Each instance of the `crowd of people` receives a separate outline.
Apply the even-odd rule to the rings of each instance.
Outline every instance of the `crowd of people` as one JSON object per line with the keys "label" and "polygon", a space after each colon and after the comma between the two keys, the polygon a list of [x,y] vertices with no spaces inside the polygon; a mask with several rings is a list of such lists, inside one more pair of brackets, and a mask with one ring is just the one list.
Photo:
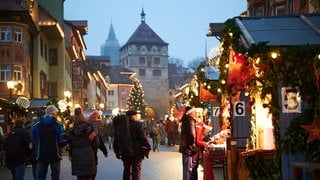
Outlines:
{"label": "crowd of people", "polygon": [[[60,162],[62,158],[63,149],[67,149],[71,165],[71,173],[79,180],[94,180],[97,173],[98,158],[97,153],[99,149],[107,159],[108,155],[108,148],[113,150],[117,158],[123,162],[123,179],[140,179],[142,167],[142,162],[145,158],[149,158],[149,151],[160,152],[160,145],[174,146],[179,144],[179,152],[182,154],[183,180],[198,179],[197,170],[203,149],[208,145],[208,139],[204,138],[209,134],[211,127],[196,115],[195,107],[186,107],[185,112],[181,119],[176,119],[172,117],[168,117],[164,120],[152,120],[142,123],[137,119],[137,112],[133,110],[128,110],[125,115],[120,115],[116,116],[105,124],[101,119],[100,111],[95,110],[85,117],[81,108],[75,108],[72,118],[72,125],[66,130],[58,119],[58,110],[54,105],[50,105],[44,110],[38,110],[37,119],[33,122],[20,119],[15,120],[14,128],[5,136],[3,147],[5,151],[6,164],[11,171],[13,179],[24,179],[26,165],[30,164],[32,167],[33,176],[35,180],[42,180],[46,179],[49,165],[51,170],[51,179],[58,180],[60,176]],[[152,140],[152,144],[149,144],[149,136]]]}

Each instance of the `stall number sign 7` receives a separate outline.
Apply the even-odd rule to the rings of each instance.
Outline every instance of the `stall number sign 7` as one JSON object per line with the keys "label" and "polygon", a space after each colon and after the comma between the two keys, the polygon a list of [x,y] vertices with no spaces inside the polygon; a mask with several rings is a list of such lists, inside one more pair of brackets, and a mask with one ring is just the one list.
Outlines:
{"label": "stall number sign 7", "polygon": [[235,103],[234,106],[234,116],[245,116],[245,102],[243,101],[239,101]]}
{"label": "stall number sign 7", "polygon": [[212,107],[212,116],[214,117],[218,117],[220,113],[220,107]]}

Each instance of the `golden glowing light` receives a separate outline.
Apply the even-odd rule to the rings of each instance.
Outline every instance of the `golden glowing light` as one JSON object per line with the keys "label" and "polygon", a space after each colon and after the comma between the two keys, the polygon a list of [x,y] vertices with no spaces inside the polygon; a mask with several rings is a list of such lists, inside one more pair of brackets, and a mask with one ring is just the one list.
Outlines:
{"label": "golden glowing light", "polygon": [[272,52],[271,55],[272,58],[275,59],[279,56],[278,55],[276,52]]}

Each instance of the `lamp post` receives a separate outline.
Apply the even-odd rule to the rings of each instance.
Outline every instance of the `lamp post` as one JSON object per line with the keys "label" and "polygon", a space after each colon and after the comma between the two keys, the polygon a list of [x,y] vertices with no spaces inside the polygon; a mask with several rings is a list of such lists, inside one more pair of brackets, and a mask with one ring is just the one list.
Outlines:
{"label": "lamp post", "polygon": [[104,103],[100,103],[99,106],[100,110],[103,110],[105,106],[105,104]]}
{"label": "lamp post", "polygon": [[7,82],[7,88],[9,89],[10,93],[9,100],[13,99],[12,98],[12,92],[15,86],[15,82],[12,80],[8,81]]}
{"label": "lamp post", "polygon": [[69,102],[69,98],[71,97],[71,92],[69,90],[65,90],[67,91],[64,91],[64,95],[66,98],[67,102]]}
{"label": "lamp post", "polygon": [[102,119],[103,117],[103,111],[105,107],[105,104],[101,102],[99,104],[99,110],[101,117]]}
{"label": "lamp post", "polygon": [[9,102],[11,107],[10,112],[9,118],[10,122],[10,130],[12,130],[13,122],[14,122],[13,117],[13,111],[12,109],[13,107],[11,103],[12,97],[12,92],[15,87],[15,82],[12,80],[8,81],[7,82],[7,88],[8,88],[10,93],[9,98]]}
{"label": "lamp post", "polygon": [[71,92],[69,90],[65,90],[67,91],[64,91],[64,95],[66,99],[67,103],[68,105],[71,97]]}

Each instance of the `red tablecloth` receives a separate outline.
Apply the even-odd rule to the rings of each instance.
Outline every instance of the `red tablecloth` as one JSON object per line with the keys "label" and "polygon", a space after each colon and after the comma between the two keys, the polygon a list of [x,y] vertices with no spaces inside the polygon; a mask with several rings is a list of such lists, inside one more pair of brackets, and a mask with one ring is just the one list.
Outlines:
{"label": "red tablecloth", "polygon": [[204,180],[214,180],[213,168],[210,156],[205,152],[203,153],[204,169]]}

